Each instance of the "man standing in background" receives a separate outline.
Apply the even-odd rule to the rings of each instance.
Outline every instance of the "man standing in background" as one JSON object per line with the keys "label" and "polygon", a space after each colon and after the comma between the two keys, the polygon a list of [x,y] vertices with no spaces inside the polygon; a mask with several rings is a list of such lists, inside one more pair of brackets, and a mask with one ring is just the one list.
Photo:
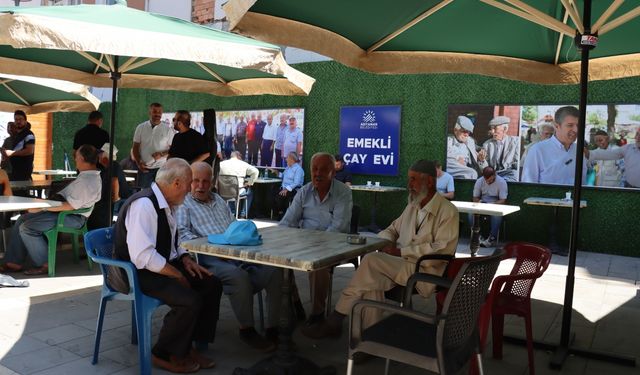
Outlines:
{"label": "man standing in background", "polygon": [[302,161],[302,150],[303,134],[301,130],[297,127],[297,119],[292,115],[289,119],[289,128],[285,132],[283,149],[284,155],[289,155],[290,152],[295,152],[298,156]]}
{"label": "man standing in background", "polygon": [[103,116],[101,112],[97,111],[92,111],[89,115],[87,124],[76,132],[74,136],[73,149],[74,154],[79,147],[84,144],[89,144],[93,146],[98,150],[100,150],[104,144],[109,142],[109,135],[106,130],[102,129],[103,121]]}
{"label": "man standing in background", "polygon": [[246,133],[247,147],[247,154],[246,161],[253,165],[257,165],[257,161],[258,145],[256,137],[256,128],[257,122],[255,113],[251,114],[251,119],[247,123]]}
{"label": "man standing in background", "polygon": [[176,112],[173,121],[174,129],[179,132],[174,136],[169,152],[169,158],[179,157],[185,160],[190,164],[199,161],[204,161],[209,157],[210,153],[207,146],[205,137],[194,129],[190,128],[191,116],[189,112],[185,110],[180,110]]}
{"label": "man standing in background", "polygon": [[280,114],[280,123],[277,128],[276,134],[275,145],[275,166],[279,168],[285,165],[283,158],[287,156],[283,152],[285,133],[287,129],[287,114]]}
{"label": "man standing in background", "polygon": [[149,120],[138,125],[134,132],[132,152],[138,168],[137,184],[143,188],[150,187],[156,176],[158,169],[164,165],[167,159],[174,134],[173,128],[165,125],[161,121],[163,110],[162,104],[156,103],[152,103],[149,107]]}
{"label": "man standing in background", "polygon": [[247,139],[246,141],[247,124],[243,115],[241,115],[236,119],[240,121],[238,121],[235,126],[234,134],[234,138],[235,150],[239,152],[242,159],[246,156],[246,145]]}
{"label": "man standing in background", "polygon": [[[257,166],[258,165],[263,165],[258,163],[258,152],[261,148],[263,139],[264,130],[266,126],[266,122],[262,120],[262,114],[259,113],[257,117],[255,132],[256,150],[254,154],[254,159],[252,160],[252,164]],[[261,154],[260,159],[265,157]]]}
{"label": "man standing in background", "polygon": [[261,165],[263,166],[272,167],[274,144],[277,133],[277,126],[273,122],[273,115],[269,114],[267,118],[266,126],[264,127],[262,144],[261,147]]}
{"label": "man standing in background", "polygon": [[2,154],[3,158],[9,158],[11,165],[11,173],[9,176],[11,181],[19,181],[32,180],[31,175],[33,171],[33,165],[35,146],[35,136],[31,131],[25,112],[21,110],[14,111],[15,134],[13,141],[12,149],[2,149]]}

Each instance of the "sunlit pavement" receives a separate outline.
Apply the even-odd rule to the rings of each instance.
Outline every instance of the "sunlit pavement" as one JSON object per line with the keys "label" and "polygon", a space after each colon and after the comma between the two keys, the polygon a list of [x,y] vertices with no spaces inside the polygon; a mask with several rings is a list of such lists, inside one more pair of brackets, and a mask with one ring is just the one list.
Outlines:
{"label": "sunlit pavement", "polygon": [[[88,271],[86,261],[74,265],[69,252],[60,251],[56,278],[30,278],[31,286],[27,288],[0,288],[0,374],[138,374],[137,348],[130,344],[130,304],[110,301],[107,309],[99,362],[95,367],[89,362],[92,353],[101,279],[98,268]],[[640,277],[640,259],[583,252],[578,253],[572,330],[575,334],[574,344],[577,348],[604,351],[640,358],[640,295],[638,288]],[[562,305],[568,258],[554,255],[550,267],[534,288],[533,319],[535,339],[555,343],[559,340],[562,317]],[[238,327],[227,298],[223,296],[216,340],[207,353],[219,363],[214,369],[200,371],[219,374],[230,374],[235,367],[246,367],[265,356],[244,345],[237,336]],[[570,355],[561,371],[548,369],[551,352],[538,350],[535,354],[536,374],[637,374],[638,369]],[[297,332],[293,335],[299,353],[323,366],[334,365],[339,375],[346,372],[347,336],[337,340],[316,341],[307,339]],[[491,359],[491,344],[489,340],[484,357],[485,374],[528,374],[526,348],[505,343],[503,360]],[[350,265],[338,268],[334,276],[334,303],[354,272]],[[354,367],[354,374],[383,374],[384,360],[376,359]],[[507,317],[504,330],[509,335],[524,336],[524,326],[520,318]],[[296,272],[298,286],[305,306],[309,311],[309,289],[307,276]],[[424,374],[423,370],[392,363],[391,372],[397,374]],[[159,308],[153,320],[154,339],[160,327],[166,308]],[[507,273],[513,264],[505,261],[497,273]],[[468,243],[461,240],[459,253],[468,253]],[[432,304],[427,302],[417,304],[429,310]],[[165,373],[155,368],[153,373]],[[484,255],[491,250],[483,249]],[[272,223],[257,223],[261,226]]]}

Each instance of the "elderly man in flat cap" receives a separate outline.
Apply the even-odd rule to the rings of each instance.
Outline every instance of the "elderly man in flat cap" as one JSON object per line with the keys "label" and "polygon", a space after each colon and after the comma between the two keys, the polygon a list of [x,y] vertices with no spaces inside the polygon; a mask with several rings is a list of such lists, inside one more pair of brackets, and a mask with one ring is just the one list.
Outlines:
{"label": "elderly man in flat cap", "polygon": [[465,116],[459,116],[453,130],[453,135],[449,135],[447,141],[447,161],[446,168],[447,172],[455,178],[472,179],[477,179],[479,173],[486,164],[485,158],[486,154],[484,150],[477,152],[475,140],[471,136],[474,130],[474,126],[471,120]]}
{"label": "elderly man in flat cap", "polygon": [[[402,214],[387,228],[377,235],[390,243],[380,251],[366,255],[349,284],[343,291],[333,313],[325,321],[302,328],[302,333],[311,338],[340,337],[344,317],[349,314],[354,303],[361,299],[365,299],[383,301],[384,293],[397,285],[406,285],[408,278],[414,273],[416,260],[424,254],[441,254],[454,255],[457,246],[459,227],[458,212],[454,205],[436,192],[436,168],[434,161],[420,160],[413,164],[408,172],[408,188],[409,192],[408,203]],[[421,271],[440,276],[445,268],[445,261],[426,261],[421,264]],[[364,309],[364,323],[365,328],[381,319],[379,310]],[[434,292],[435,284],[417,283],[417,290],[423,296],[428,297]]]}
{"label": "elderly man in flat cap", "polygon": [[511,136],[507,134],[509,128],[510,118],[506,116],[495,116],[489,123],[491,138],[484,142],[483,149],[486,150],[486,162],[495,170],[496,174],[509,182],[514,182],[518,181],[518,161],[520,157],[520,152],[519,137],[515,136]]}

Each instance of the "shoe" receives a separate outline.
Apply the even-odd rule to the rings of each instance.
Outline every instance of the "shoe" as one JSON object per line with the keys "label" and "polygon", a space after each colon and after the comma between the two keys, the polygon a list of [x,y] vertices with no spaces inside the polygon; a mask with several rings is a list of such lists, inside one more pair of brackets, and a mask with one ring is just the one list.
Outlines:
{"label": "shoe", "polygon": [[174,356],[170,356],[170,360],[166,360],[158,357],[152,354],[152,364],[157,367],[161,368],[173,373],[192,373],[197,372],[200,368],[199,364],[190,358],[179,359]]}
{"label": "shoe", "polygon": [[16,264],[8,262],[3,265],[0,265],[0,273],[20,272],[24,271],[23,270],[23,267],[17,264]]}
{"label": "shoe", "polygon": [[295,315],[298,321],[305,321],[306,317],[306,313],[302,304],[300,300],[296,300],[298,301],[294,301],[293,305],[294,307]]}
{"label": "shoe", "polygon": [[209,369],[215,367],[216,363],[211,359],[204,355],[200,352],[195,349],[191,349],[189,356],[194,361],[199,365],[200,369]]}
{"label": "shoe", "polygon": [[311,314],[304,324],[305,326],[309,326],[323,322],[325,320],[325,316],[324,313],[320,313],[318,314]]}
{"label": "shoe", "polygon": [[376,356],[363,352],[357,352],[353,354],[353,363],[357,365],[362,364],[376,358]]}
{"label": "shoe", "polygon": [[320,322],[302,327],[301,330],[302,334],[309,338],[315,339],[332,338],[336,339],[340,337],[342,333],[342,324],[337,324],[328,319],[327,319]]}
{"label": "shoe", "polygon": [[24,272],[24,275],[31,276],[41,275],[45,275],[48,274],[48,267],[47,265],[43,265],[45,266],[30,269]]}
{"label": "shoe", "polygon": [[239,335],[240,339],[251,347],[255,349],[265,353],[273,351],[276,349],[276,345],[272,342],[266,339],[262,336],[252,327],[251,328],[241,329],[239,331]]}
{"label": "shoe", "polygon": [[496,245],[496,239],[492,236],[480,242],[480,247],[489,248],[495,247]]}

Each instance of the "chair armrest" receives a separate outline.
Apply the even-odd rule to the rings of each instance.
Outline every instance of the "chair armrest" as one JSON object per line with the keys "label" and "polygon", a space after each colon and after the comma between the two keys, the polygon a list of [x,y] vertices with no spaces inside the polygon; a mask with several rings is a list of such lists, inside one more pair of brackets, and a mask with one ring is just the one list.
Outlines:
{"label": "chair armrest", "polygon": [[66,216],[74,214],[80,214],[88,212],[94,207],[92,206],[93,207],[82,208],[73,210],[61,211],[58,214],[56,227],[61,228],[59,227],[64,227],[64,221],[66,217]]}
{"label": "chair armrest", "polygon": [[360,341],[363,329],[362,324],[362,313],[365,308],[375,308],[387,312],[405,316],[414,319],[427,323],[436,324],[440,319],[445,318],[445,314],[437,315],[425,314],[408,308],[392,305],[377,301],[367,300],[358,300],[352,307],[350,319],[350,342],[352,338]]}
{"label": "chair armrest", "polygon": [[536,272],[518,275],[503,275],[495,277],[492,283],[490,291],[490,295],[493,295],[499,293],[505,283],[510,282],[521,280],[534,280],[540,277],[545,272],[541,271]]}
{"label": "chair armrest", "polygon": [[456,258],[452,255],[438,254],[427,254],[418,258],[415,265],[415,273],[419,273],[420,271],[421,263],[426,260],[437,260],[450,261]]}
{"label": "chair armrest", "polygon": [[404,302],[403,302],[405,306],[410,306],[411,301],[411,297],[414,289],[417,282],[425,282],[433,284],[444,288],[449,289],[453,281],[445,277],[440,276],[426,273],[414,273],[408,280],[405,289]]}

